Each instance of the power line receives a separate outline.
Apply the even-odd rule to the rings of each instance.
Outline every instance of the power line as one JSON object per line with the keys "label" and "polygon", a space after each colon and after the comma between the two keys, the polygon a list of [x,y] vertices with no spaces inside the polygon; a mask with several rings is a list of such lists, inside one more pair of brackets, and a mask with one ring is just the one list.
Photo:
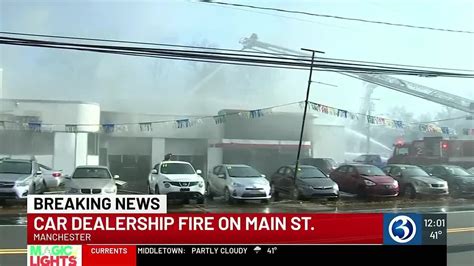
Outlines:
{"label": "power line", "polygon": [[[275,66],[294,67],[306,69],[312,66],[310,61],[302,58],[294,58],[249,54],[202,51],[175,49],[152,48],[132,46],[120,46],[88,44],[68,42],[59,42],[20,38],[0,37],[0,43],[4,44],[13,45],[37,47],[73,50],[86,51],[124,55],[139,56],[185,60],[201,60],[210,61],[214,63],[232,63],[247,64],[257,66]],[[406,68],[390,67],[383,65],[369,64],[371,65],[342,62],[333,59],[325,60],[321,59],[312,64],[316,70],[325,71],[336,71],[350,73],[386,74],[405,75],[430,76],[458,77],[463,78],[473,78],[474,75],[470,74],[436,71],[428,71],[421,69],[412,69]]]}
{"label": "power line", "polygon": [[[41,34],[25,33],[5,31],[0,31],[0,34],[19,36],[40,37],[45,38],[62,39],[73,40],[88,41],[114,43],[133,44],[182,48],[187,48],[201,50],[221,51],[235,53],[232,55],[243,54],[255,54],[256,57],[269,58],[268,56],[273,56],[270,58],[277,58],[274,56],[278,56],[281,58],[290,59],[292,58],[304,60],[310,63],[310,57],[303,55],[265,52],[257,50],[253,51],[245,50],[230,49],[210,47],[195,46],[160,43],[145,42],[124,40],[96,38],[69,36],[51,35]],[[374,62],[367,61],[353,60],[333,58],[317,57],[318,62],[334,63],[339,62],[344,62],[359,63],[377,65],[408,67],[429,69],[444,70],[468,72],[474,72],[474,70],[470,70],[453,68],[431,67],[414,65],[398,64]],[[136,49],[148,49],[143,47],[139,47]],[[26,39],[15,39],[18,40],[28,40]],[[184,49],[179,51],[187,52]]]}
{"label": "power line", "polygon": [[406,24],[381,21],[371,20],[358,18],[348,17],[333,15],[313,13],[302,11],[282,9],[280,8],[265,7],[245,4],[241,4],[231,3],[216,1],[201,1],[199,2],[227,6],[241,7],[262,10],[267,10],[286,13],[305,15],[311,16],[328,18],[359,22],[376,24],[389,26],[402,27],[414,29],[427,30],[447,32],[455,33],[474,34],[474,31],[464,30],[460,30],[444,28],[439,28]]}

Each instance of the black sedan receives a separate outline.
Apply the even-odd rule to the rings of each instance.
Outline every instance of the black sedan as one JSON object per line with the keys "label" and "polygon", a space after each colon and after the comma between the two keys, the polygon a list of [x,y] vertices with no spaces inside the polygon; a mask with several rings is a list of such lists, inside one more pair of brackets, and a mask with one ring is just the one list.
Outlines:
{"label": "black sedan", "polygon": [[338,185],[320,170],[314,166],[302,165],[298,167],[297,175],[295,180],[295,165],[281,166],[274,175],[272,175],[270,182],[273,197],[276,199],[282,194],[286,194],[291,198],[296,200],[303,199],[320,197],[332,199],[337,199],[339,196],[339,189]]}
{"label": "black sedan", "polygon": [[459,196],[474,195],[474,174],[472,174],[463,168],[459,166],[451,165],[430,165],[423,168],[430,174],[445,180],[448,182],[448,186],[450,190],[450,194],[454,196]]}

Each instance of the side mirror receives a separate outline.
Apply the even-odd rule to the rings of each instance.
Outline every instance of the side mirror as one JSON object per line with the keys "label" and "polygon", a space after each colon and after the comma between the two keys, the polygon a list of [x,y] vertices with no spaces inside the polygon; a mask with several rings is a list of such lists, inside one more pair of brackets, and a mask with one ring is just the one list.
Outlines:
{"label": "side mirror", "polygon": [[69,175],[65,175],[64,178],[70,180],[73,178]]}
{"label": "side mirror", "polygon": [[114,177],[113,175],[114,179],[119,179],[119,175],[114,175]]}
{"label": "side mirror", "polygon": [[38,176],[42,175],[42,171],[40,170],[39,169],[36,173],[37,177]]}
{"label": "side mirror", "polygon": [[195,171],[197,172],[196,173],[199,175],[203,174],[201,173],[203,172],[199,169]]}
{"label": "side mirror", "polygon": [[158,174],[158,171],[156,169],[152,169],[151,174]]}
{"label": "side mirror", "polygon": [[217,177],[223,179],[227,178],[226,177],[225,174],[218,174]]}

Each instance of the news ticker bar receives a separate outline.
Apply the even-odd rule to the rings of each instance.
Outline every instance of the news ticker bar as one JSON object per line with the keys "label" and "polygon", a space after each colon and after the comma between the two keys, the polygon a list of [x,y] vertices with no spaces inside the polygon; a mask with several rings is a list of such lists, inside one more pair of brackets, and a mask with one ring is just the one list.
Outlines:
{"label": "news ticker bar", "polygon": [[446,245],[447,233],[446,214],[410,214],[398,213],[382,214],[378,213],[372,214],[281,214],[253,214],[249,213],[235,214],[216,214],[174,213],[172,214],[36,214],[27,214],[28,244],[125,244],[249,244],[256,243],[267,244],[271,243],[284,244],[377,244],[400,245]]}
{"label": "news ticker bar", "polygon": [[27,205],[27,243],[37,245],[125,244],[141,245],[148,244],[251,244],[255,243],[268,244],[357,244],[418,245],[446,245],[446,229],[447,223],[445,214],[383,213],[242,213],[167,213],[166,195],[29,195]]}
{"label": "news ticker bar", "polygon": [[399,261],[409,265],[422,260],[423,264],[432,266],[441,265],[446,265],[447,253],[447,246],[402,246],[380,245],[84,245],[79,248],[72,246],[43,246],[29,245],[28,250],[28,266],[49,265],[85,265],[113,265],[117,266],[134,265],[153,265],[166,259],[173,259],[174,264],[183,261],[192,261],[197,262],[201,259],[230,259],[234,262],[240,261],[254,261],[262,258],[266,262],[278,261],[283,258],[296,258],[300,261],[305,258],[315,262],[334,262],[337,266],[345,262],[352,264],[362,262],[366,265],[379,265],[386,262]]}

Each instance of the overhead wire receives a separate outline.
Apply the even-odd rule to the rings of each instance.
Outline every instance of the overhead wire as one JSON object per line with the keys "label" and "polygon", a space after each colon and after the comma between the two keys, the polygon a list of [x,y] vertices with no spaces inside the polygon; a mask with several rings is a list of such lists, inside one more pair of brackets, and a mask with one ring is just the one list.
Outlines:
{"label": "overhead wire", "polygon": [[[48,48],[70,49],[74,50],[121,54],[126,55],[144,56],[153,57],[159,56],[177,59],[195,59],[208,60],[217,63],[223,63],[234,62],[250,64],[257,66],[263,65],[278,66],[284,66],[308,68],[311,64],[311,60],[299,58],[278,57],[266,55],[249,55],[234,53],[213,52],[184,50],[123,46],[99,45],[49,41],[19,38],[0,37],[0,43],[4,44],[41,47]],[[385,73],[409,75],[421,75],[463,77],[474,77],[473,75],[435,71],[431,71],[393,67],[388,67],[384,65],[347,63],[341,63],[334,60],[319,60],[312,63],[316,69],[320,69],[325,71],[331,70],[372,73]]]}
{"label": "overhead wire", "polygon": [[[245,53],[270,55],[279,56],[286,58],[294,58],[305,59],[310,62],[311,57],[308,55],[281,53],[274,53],[257,50],[253,51],[249,49],[229,49],[212,47],[208,47],[184,45],[161,43],[135,41],[121,40],[97,38],[91,38],[71,36],[50,35],[44,34],[23,33],[7,31],[0,31],[0,34],[22,36],[63,39],[87,41],[102,42],[115,43],[134,44],[169,47],[186,48],[202,50],[207,50],[224,51],[239,54]],[[455,68],[431,67],[425,66],[401,64],[387,63],[365,61],[333,58],[321,57],[315,57],[316,61],[335,62],[347,62],[382,65],[393,66],[408,67],[429,69],[444,70],[468,72],[474,72],[474,70],[461,69]]]}
{"label": "overhead wire", "polygon": [[415,25],[400,23],[373,20],[358,18],[335,15],[323,14],[307,12],[305,11],[291,10],[280,8],[268,7],[260,6],[245,4],[232,3],[228,2],[212,1],[201,1],[199,2],[210,4],[229,6],[249,8],[251,9],[272,11],[285,13],[296,14],[318,17],[329,18],[341,20],[352,21],[389,26],[409,28],[412,29],[427,30],[445,32],[453,33],[474,34],[474,31],[468,30],[462,30],[454,29]]}

